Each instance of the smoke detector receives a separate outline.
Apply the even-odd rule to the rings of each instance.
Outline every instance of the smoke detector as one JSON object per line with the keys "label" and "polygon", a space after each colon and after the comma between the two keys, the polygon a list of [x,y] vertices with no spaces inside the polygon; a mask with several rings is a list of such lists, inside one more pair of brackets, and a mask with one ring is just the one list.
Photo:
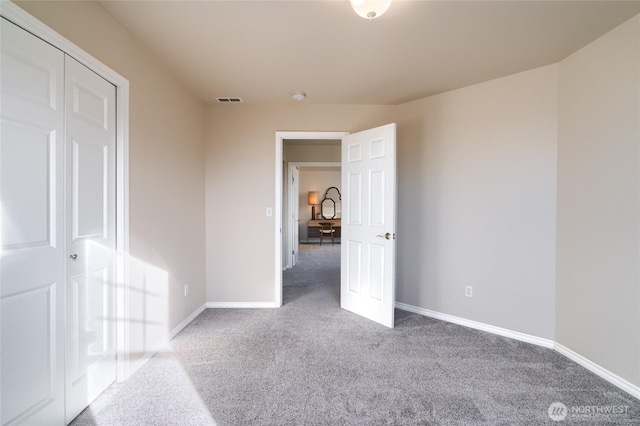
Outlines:
{"label": "smoke detector", "polygon": [[301,101],[305,99],[306,95],[306,93],[302,91],[297,91],[293,93],[292,94],[292,99],[297,101]]}

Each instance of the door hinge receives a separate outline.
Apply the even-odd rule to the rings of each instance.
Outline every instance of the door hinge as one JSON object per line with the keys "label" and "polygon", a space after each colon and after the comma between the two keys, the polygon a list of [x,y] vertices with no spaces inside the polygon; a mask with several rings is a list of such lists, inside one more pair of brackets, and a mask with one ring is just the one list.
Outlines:
{"label": "door hinge", "polygon": [[295,255],[295,250],[292,250],[292,255]]}

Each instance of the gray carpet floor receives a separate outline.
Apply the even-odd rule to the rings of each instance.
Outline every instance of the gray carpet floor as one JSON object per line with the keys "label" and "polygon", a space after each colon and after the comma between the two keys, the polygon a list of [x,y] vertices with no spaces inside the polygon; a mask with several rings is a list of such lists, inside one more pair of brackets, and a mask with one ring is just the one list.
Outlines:
{"label": "gray carpet floor", "polygon": [[[284,273],[284,307],[277,309],[207,309],[167,346],[127,381],[112,385],[74,421],[73,425],[503,425],[588,424],[640,425],[640,402],[554,351],[403,311],[396,311],[396,328],[388,329],[339,308],[339,246],[324,245],[317,249],[301,250],[299,265]],[[562,422],[553,421],[547,412],[553,402],[562,402],[570,412]],[[594,411],[616,411],[608,414]]]}

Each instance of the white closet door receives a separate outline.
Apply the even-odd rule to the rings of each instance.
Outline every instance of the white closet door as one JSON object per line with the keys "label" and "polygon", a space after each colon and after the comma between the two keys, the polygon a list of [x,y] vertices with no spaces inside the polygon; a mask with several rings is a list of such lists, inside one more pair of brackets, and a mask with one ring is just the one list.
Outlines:
{"label": "white closet door", "polygon": [[21,29],[3,18],[1,22],[1,99],[0,180],[1,218],[0,243],[2,251],[0,263],[1,371],[1,425],[24,423],[31,424],[64,424],[64,212],[63,191],[64,53]]}
{"label": "white closet door", "polygon": [[66,341],[66,365],[67,421],[71,420],[116,379],[116,358],[115,341],[116,319],[115,293],[116,287],[115,276],[116,230],[115,226],[116,140],[115,115],[116,89],[113,85],[67,55],[65,63],[66,71],[66,126],[67,242]]}

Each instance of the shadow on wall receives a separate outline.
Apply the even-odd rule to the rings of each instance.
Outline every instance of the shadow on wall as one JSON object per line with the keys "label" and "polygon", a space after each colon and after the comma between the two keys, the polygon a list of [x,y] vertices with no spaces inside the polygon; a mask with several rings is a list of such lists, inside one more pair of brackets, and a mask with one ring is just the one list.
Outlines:
{"label": "shadow on wall", "polygon": [[[398,120],[397,151],[397,224],[398,240],[396,261],[397,265],[397,282],[396,297],[397,301],[419,306],[425,294],[422,284],[434,281],[424,275],[438,273],[430,267],[434,262],[427,257],[428,245],[434,245],[438,238],[437,229],[427,229],[427,216],[432,215],[437,204],[437,194],[428,194],[423,183],[428,180],[427,163],[427,154],[428,148],[425,144],[424,117],[420,115],[408,119]],[[428,242],[418,236],[430,235]],[[430,210],[427,204],[427,200],[430,205]]]}

